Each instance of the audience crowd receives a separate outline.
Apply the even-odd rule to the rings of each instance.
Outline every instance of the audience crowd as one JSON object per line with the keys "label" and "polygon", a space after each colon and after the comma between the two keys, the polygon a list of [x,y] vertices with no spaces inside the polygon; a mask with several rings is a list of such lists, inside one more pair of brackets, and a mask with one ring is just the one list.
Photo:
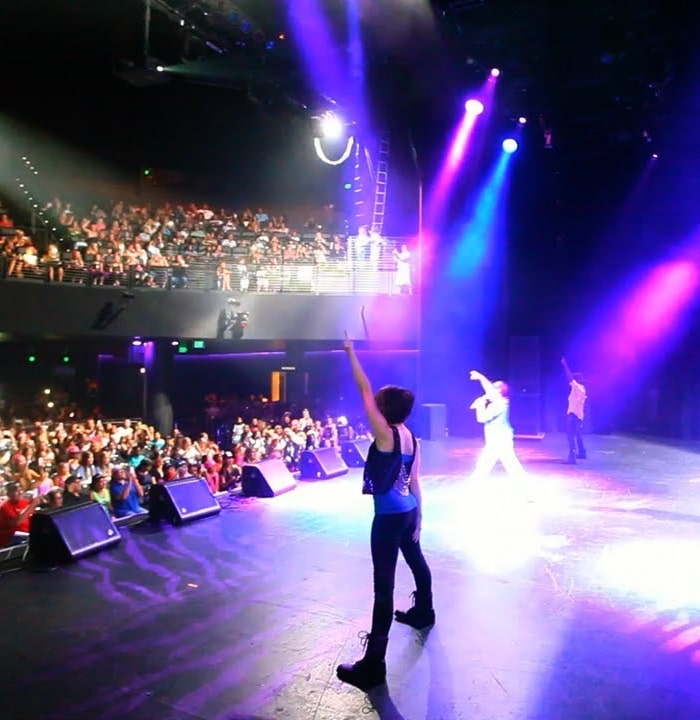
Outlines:
{"label": "audience crowd", "polygon": [[68,281],[84,284],[182,288],[190,285],[191,275],[197,275],[209,289],[271,292],[270,276],[276,268],[287,266],[310,267],[336,263],[347,258],[347,243],[344,235],[327,231],[338,223],[328,208],[302,222],[299,229],[291,227],[285,215],[270,216],[264,209],[242,211],[215,210],[208,206],[164,204],[159,207],[118,202],[106,210],[95,204],[88,212],[80,213],[69,203],[56,198],[41,211],[56,230],[55,239],[42,248],[22,230],[13,228],[11,218],[0,214],[0,253],[5,277],[42,277],[49,281]]}
{"label": "audience crowd", "polygon": [[325,447],[339,447],[342,441],[357,438],[356,434],[345,418],[315,420],[307,408],[297,418],[288,411],[275,420],[237,417],[226,441],[217,443],[206,432],[192,438],[174,430],[172,436],[164,436],[152,426],[128,419],[119,422],[103,420],[35,422],[31,424],[0,425],[0,478],[6,495],[0,501],[0,548],[22,539],[29,530],[30,517],[34,512],[90,501],[98,502],[116,519],[147,513],[149,488],[153,485],[187,477],[202,477],[215,494],[235,490],[239,483],[243,465],[271,458],[281,458],[291,471],[296,471],[303,450]]}

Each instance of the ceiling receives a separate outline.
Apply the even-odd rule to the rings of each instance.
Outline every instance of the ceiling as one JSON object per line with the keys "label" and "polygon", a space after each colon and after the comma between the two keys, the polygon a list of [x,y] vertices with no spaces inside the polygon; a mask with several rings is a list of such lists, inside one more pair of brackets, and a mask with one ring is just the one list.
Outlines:
{"label": "ceiling", "polygon": [[[357,0],[364,33],[370,97],[375,105],[425,124],[480,82],[492,65],[502,68],[499,109],[503,123],[524,113],[555,129],[561,142],[594,148],[641,142],[663,125],[693,46],[695,4],[663,0],[439,0]],[[288,14],[291,0],[153,0],[149,55],[169,65],[185,60],[198,61],[196,82],[244,88],[249,99],[263,103],[312,104],[315,99],[294,52],[294,43],[314,40],[290,37]],[[88,78],[106,78],[122,60],[135,64],[136,73],[119,75],[138,85],[163,80],[140,72],[144,54],[143,0],[102,0],[98,3],[76,3],[69,0],[25,0],[4,10],[6,17],[0,25],[0,56],[18,69],[6,81],[7,86],[25,89],[28,83],[58,82],[68,67]],[[345,0],[328,0],[324,3],[341,43],[345,32]]]}

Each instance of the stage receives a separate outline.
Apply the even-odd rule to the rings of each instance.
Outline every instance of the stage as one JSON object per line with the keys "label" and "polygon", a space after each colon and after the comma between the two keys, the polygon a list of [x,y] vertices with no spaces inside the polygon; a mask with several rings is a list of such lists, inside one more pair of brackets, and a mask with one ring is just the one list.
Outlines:
{"label": "stage", "polygon": [[[358,631],[367,630],[372,597],[367,543],[372,501],[360,494],[359,470],[326,482],[301,482],[295,491],[272,499],[232,498],[220,515],[177,528],[152,529],[148,523],[124,529],[120,546],[48,573],[7,572],[0,580],[3,719],[258,720],[343,720],[378,717],[388,720],[692,720],[700,717],[700,542],[700,448],[618,436],[587,436],[589,457],[574,467],[564,465],[566,439],[556,436],[517,445],[530,477],[526,487],[515,487],[497,472],[486,487],[474,488],[466,481],[480,443],[463,439],[424,444],[424,550],[433,571],[437,625],[425,635],[394,623],[388,652],[388,687],[368,697],[335,679],[336,664],[359,657]],[[408,571],[400,560],[396,592],[396,607],[408,607],[411,585]]]}

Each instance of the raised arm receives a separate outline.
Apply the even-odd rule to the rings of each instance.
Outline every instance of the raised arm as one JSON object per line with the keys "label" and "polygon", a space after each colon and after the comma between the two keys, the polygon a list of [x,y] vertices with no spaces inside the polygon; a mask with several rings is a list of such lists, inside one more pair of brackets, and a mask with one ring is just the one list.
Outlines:
{"label": "raised arm", "polygon": [[360,392],[366,414],[371,426],[378,445],[382,447],[393,448],[393,433],[388,423],[377,407],[370,381],[360,363],[355,351],[353,343],[348,337],[346,332],[344,348],[349,360],[354,380]]}
{"label": "raised arm", "polygon": [[474,370],[470,372],[470,379],[480,383],[488,400],[493,401],[501,400],[501,395],[490,380],[484,375],[478,371]]}
{"label": "raised arm", "polygon": [[561,359],[561,363],[565,373],[568,382],[570,383],[575,379],[572,372],[564,355],[562,355]]}

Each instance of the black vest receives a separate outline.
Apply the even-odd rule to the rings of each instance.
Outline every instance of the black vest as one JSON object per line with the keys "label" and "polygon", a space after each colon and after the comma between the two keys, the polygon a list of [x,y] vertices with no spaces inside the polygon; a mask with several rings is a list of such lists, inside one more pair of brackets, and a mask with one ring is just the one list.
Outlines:
{"label": "black vest", "polygon": [[363,474],[363,494],[378,495],[387,493],[397,481],[402,470],[406,473],[406,477],[410,477],[416,450],[416,440],[414,435],[411,431],[413,443],[413,455],[410,461],[404,463],[402,458],[400,437],[397,428],[392,426],[394,441],[394,447],[391,453],[380,452],[377,448],[375,439],[370,446]]}

